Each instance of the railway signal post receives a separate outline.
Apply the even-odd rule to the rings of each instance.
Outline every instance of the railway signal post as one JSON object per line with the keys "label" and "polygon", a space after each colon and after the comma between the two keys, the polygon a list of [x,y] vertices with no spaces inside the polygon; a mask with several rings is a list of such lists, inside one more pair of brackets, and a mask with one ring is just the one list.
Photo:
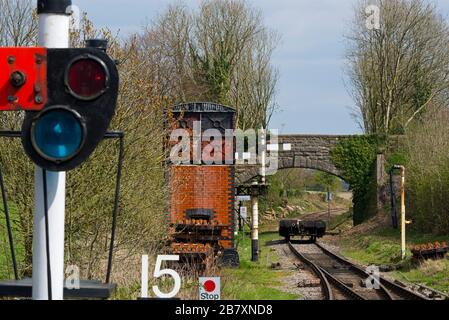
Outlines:
{"label": "railway signal post", "polygon": [[402,166],[400,166],[401,174],[401,258],[405,260],[406,252],[406,227],[405,206],[405,168]]}
{"label": "railway signal post", "polygon": [[405,167],[401,165],[395,165],[394,164],[393,169],[400,170],[401,174],[401,258],[404,260],[406,257],[406,225],[411,223],[413,222],[406,219],[405,200]]}
{"label": "railway signal post", "polygon": [[[63,300],[64,274],[64,234],[66,173],[47,171],[36,165],[35,170],[35,196],[33,242],[33,275],[32,298],[36,300],[54,299],[55,300]],[[48,48],[68,48],[69,42],[70,13],[68,11],[71,4],[71,0],[52,1],[48,0],[38,0],[39,26],[39,45]],[[51,253],[47,261],[47,251]],[[45,216],[46,208],[48,221]],[[48,249],[46,245],[52,246]],[[51,274],[51,279],[47,278]],[[46,185],[43,184],[46,179]],[[51,272],[46,269],[50,268]]]}
{"label": "railway signal post", "polygon": [[259,258],[259,245],[258,241],[259,231],[259,213],[258,206],[259,196],[263,187],[266,186],[266,150],[267,146],[266,139],[266,133],[265,129],[261,129],[259,138],[260,140],[259,150],[260,154],[260,162],[261,166],[260,169],[261,183],[256,182],[252,183],[251,188],[251,203],[252,207],[251,230],[251,259],[253,262],[257,262]]}
{"label": "railway signal post", "polygon": [[251,186],[251,202],[252,206],[251,229],[251,259],[253,262],[257,262],[259,257],[259,250],[258,237],[259,233],[258,229],[259,223],[258,217],[259,213],[258,208],[259,186],[258,182],[254,182]]}
{"label": "railway signal post", "polygon": [[264,128],[259,131],[260,135],[259,137],[260,169],[259,171],[260,175],[260,183],[256,181],[252,183],[249,187],[250,192],[251,196],[251,205],[252,209],[251,216],[251,259],[253,262],[257,262],[259,258],[259,243],[258,239],[259,235],[259,212],[258,208],[259,196],[266,193],[268,185],[266,179],[267,171],[267,149],[270,149],[272,151],[276,151],[279,149],[279,145],[270,144],[269,146],[267,143],[267,132]]}
{"label": "railway signal post", "polygon": [[115,62],[106,53],[107,42],[103,40],[87,41],[86,48],[69,48],[69,31],[72,0],[38,0],[39,30],[39,48],[0,48],[1,66],[3,70],[9,70],[0,79],[3,94],[0,98],[0,111],[26,111],[22,126],[21,134],[22,142],[25,152],[35,165],[35,194],[33,236],[33,265],[32,298],[36,300],[62,300],[64,288],[64,232],[66,171],[76,168],[88,158],[105,136],[116,107],[119,77]]}

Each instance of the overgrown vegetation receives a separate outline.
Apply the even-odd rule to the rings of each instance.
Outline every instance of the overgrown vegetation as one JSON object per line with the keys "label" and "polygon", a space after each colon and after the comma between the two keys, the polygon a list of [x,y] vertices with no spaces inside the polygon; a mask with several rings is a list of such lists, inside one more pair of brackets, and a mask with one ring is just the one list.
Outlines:
{"label": "overgrown vegetation", "polygon": [[[295,168],[281,170],[274,175],[268,177],[269,188],[267,194],[262,196],[260,204],[262,211],[274,209],[287,203],[294,205],[304,197],[306,191],[325,192],[337,192],[343,190],[343,182],[336,176],[320,171]],[[309,210],[313,208],[305,208]]]}
{"label": "overgrown vegetation", "polygon": [[[0,210],[0,279],[12,279],[14,276],[13,264],[10,252],[10,245],[8,237],[8,233],[4,214],[3,205],[0,200],[1,209]],[[12,226],[13,236],[15,244],[15,248],[16,258],[17,261],[23,261],[24,255],[25,254],[23,244],[24,243],[17,223],[19,215],[17,209],[14,205],[9,205],[9,213],[12,221],[15,222]]]}
{"label": "overgrown vegetation", "polygon": [[175,2],[151,24],[146,27],[144,33],[139,36],[139,42],[149,52],[157,58],[159,76],[164,85],[168,96],[173,97],[175,102],[210,101],[229,105],[237,109],[237,124],[240,130],[266,128],[276,107],[276,90],[279,72],[271,64],[272,55],[279,41],[279,36],[264,25],[263,18],[260,10],[241,0],[210,0],[202,2],[197,10],[191,10],[184,2]]}
{"label": "overgrown vegetation", "polygon": [[385,139],[381,139],[375,136],[355,136],[349,139],[341,140],[332,151],[332,159],[336,166],[341,170],[353,193],[353,208],[354,224],[360,224],[376,212],[376,194],[377,188],[375,174],[376,155],[379,147]]}
{"label": "overgrown vegetation", "polygon": [[[138,48],[135,37],[121,43],[108,29],[96,30],[85,15],[81,30],[71,33],[71,46],[76,47],[84,46],[84,39],[103,37],[109,41],[109,52],[112,57],[120,61],[119,69],[121,80],[117,111],[110,128],[114,130],[121,130],[126,132],[124,162],[117,240],[115,244],[115,266],[121,266],[123,261],[134,259],[143,252],[153,252],[158,251],[165,236],[164,218],[164,171],[161,165],[163,158],[161,142],[165,135],[162,125],[164,120],[163,109],[169,106],[169,100],[161,95],[154,73],[155,68],[150,56]],[[105,265],[110,235],[118,152],[118,141],[103,141],[89,160],[78,169],[68,172],[67,177],[66,222],[66,263],[79,266],[83,278],[105,279]],[[24,255],[19,259],[21,275],[31,275],[32,253],[33,191],[34,167],[23,152],[20,140],[0,139],[0,162],[4,171],[5,181],[10,203],[16,208],[17,215],[14,224],[16,243],[24,249]],[[20,130],[23,115],[19,113],[1,113],[0,118],[1,128]],[[137,269],[115,267],[114,280],[124,284],[126,279],[138,277]],[[28,45],[33,45],[36,40],[33,34],[29,34]],[[16,9],[24,8],[30,16],[32,8],[23,6]],[[34,19],[28,23],[37,23]]]}
{"label": "overgrown vegetation", "polygon": [[[407,214],[415,220],[413,227],[418,230],[439,233],[449,232],[448,206],[446,194],[449,190],[448,175],[448,148],[447,143],[448,131],[446,126],[448,107],[447,101],[449,86],[449,60],[446,52],[449,42],[449,26],[446,19],[439,13],[435,4],[420,0],[399,0],[395,1],[381,0],[369,1],[361,0],[355,11],[353,26],[348,35],[348,65],[351,89],[356,107],[357,116],[364,131],[369,134],[382,135],[404,135],[405,146],[387,157],[387,169],[396,164],[406,165],[407,177]],[[366,173],[357,174],[357,181],[367,186],[351,184],[354,189],[354,201],[365,206],[370,203],[370,185],[363,175],[368,176],[367,163],[353,163]],[[366,14],[365,9],[368,3],[376,5],[380,8],[380,28],[369,30],[366,25]],[[362,208],[354,208],[354,216],[359,216]],[[341,167],[347,171],[350,163],[346,163]]]}
{"label": "overgrown vegetation", "polygon": [[[398,269],[391,272],[390,275],[397,279],[409,282],[423,284],[434,288],[444,292],[448,292],[449,284],[449,260],[428,261],[418,264],[411,262],[411,252],[407,250],[408,257],[405,261],[401,261],[400,256],[400,231],[389,228],[386,229],[376,229],[375,231],[356,234],[345,238],[338,243],[341,245],[343,254],[366,265],[392,265]],[[445,236],[440,237],[436,237],[432,234],[424,234],[421,232],[407,232],[407,244],[426,243],[439,240],[441,242],[447,240]]]}
{"label": "overgrown vegetation", "polygon": [[404,141],[404,146],[402,150],[402,159],[395,159],[406,166],[406,188],[407,214],[413,221],[411,228],[424,232],[429,232],[435,234],[449,234],[449,200],[447,196],[449,192],[449,132],[447,125],[449,118],[449,111],[445,108],[435,108],[428,111],[417,124],[410,128]]}

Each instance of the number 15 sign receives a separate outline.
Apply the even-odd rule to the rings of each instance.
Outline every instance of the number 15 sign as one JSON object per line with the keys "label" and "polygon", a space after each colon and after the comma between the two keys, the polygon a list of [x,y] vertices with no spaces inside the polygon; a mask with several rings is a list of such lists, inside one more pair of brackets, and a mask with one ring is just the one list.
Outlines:
{"label": "number 15 sign", "polygon": [[[166,293],[161,292],[161,291],[157,285],[153,285],[152,289],[156,297],[163,299],[168,299],[175,298],[179,292],[181,287],[181,278],[179,274],[174,270],[169,268],[161,269],[163,261],[179,261],[179,255],[158,255],[157,258],[153,275],[154,278],[159,278],[166,275],[173,278],[174,284],[173,288],[170,292]],[[142,258],[141,286],[141,298],[144,299],[148,298],[148,255],[143,255]]]}

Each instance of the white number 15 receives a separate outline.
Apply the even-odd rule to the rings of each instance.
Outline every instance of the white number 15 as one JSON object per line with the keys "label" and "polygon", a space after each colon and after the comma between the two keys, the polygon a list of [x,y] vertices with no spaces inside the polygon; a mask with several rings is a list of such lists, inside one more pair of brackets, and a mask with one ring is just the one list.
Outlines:
{"label": "white number 15", "polygon": [[161,271],[161,266],[163,261],[179,261],[179,255],[158,255],[153,276],[157,278],[167,275],[172,277],[174,281],[174,285],[173,289],[169,293],[165,293],[161,292],[158,286],[153,286],[153,291],[157,297],[162,298],[172,298],[176,296],[179,292],[181,287],[181,279],[179,275],[175,270],[171,269],[162,269]]}

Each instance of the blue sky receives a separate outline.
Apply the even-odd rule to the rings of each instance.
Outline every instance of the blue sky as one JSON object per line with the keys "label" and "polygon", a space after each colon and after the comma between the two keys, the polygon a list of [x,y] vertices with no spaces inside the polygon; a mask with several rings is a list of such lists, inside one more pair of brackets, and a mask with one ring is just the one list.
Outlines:
{"label": "blue sky", "polygon": [[[265,18],[266,25],[275,30],[281,35],[282,40],[275,54],[273,62],[280,70],[280,79],[277,100],[281,110],[273,117],[271,127],[280,129],[282,133],[345,134],[361,133],[356,123],[351,116],[351,110],[353,103],[346,89],[344,75],[344,58],[345,48],[343,36],[347,29],[352,16],[352,8],[356,0],[248,0],[256,7],[261,8]],[[151,21],[157,14],[163,12],[167,5],[175,0],[72,0],[82,11],[86,11],[97,27],[107,26],[125,35],[138,30],[147,22]],[[449,0],[437,0],[435,2],[444,16],[449,16]],[[201,0],[186,0],[192,7],[196,6]]]}

